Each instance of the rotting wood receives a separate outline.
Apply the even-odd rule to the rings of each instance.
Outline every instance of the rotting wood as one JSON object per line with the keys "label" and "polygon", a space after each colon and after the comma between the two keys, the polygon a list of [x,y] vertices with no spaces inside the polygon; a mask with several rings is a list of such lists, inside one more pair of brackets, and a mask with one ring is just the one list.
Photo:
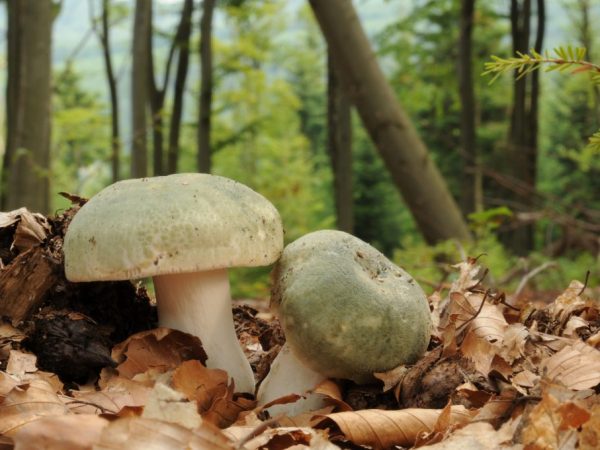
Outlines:
{"label": "rotting wood", "polygon": [[56,262],[47,254],[47,250],[41,247],[34,247],[16,256],[11,264],[0,270],[0,316],[8,317],[14,326],[29,318],[42,304],[51,288],[56,284],[59,268]]}

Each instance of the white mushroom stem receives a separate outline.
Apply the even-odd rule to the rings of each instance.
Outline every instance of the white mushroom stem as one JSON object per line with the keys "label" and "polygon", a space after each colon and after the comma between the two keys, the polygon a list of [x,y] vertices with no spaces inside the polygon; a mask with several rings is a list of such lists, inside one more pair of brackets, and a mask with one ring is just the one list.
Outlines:
{"label": "white mushroom stem", "polygon": [[186,332],[200,338],[203,347],[208,357],[206,364],[210,368],[224,369],[235,382],[236,392],[254,393],[254,376],[248,361],[243,352],[235,333],[227,269],[200,272],[162,275],[153,277],[160,325]]}
{"label": "white mushroom stem", "polygon": [[304,365],[292,352],[288,345],[285,343],[271,365],[270,371],[259,387],[257,395],[258,405],[265,405],[274,400],[292,394],[297,394],[305,397],[293,403],[272,406],[267,409],[272,416],[285,414],[291,417],[304,412],[317,410],[326,406],[322,395],[308,392],[313,390],[317,385],[326,379],[326,377]]}

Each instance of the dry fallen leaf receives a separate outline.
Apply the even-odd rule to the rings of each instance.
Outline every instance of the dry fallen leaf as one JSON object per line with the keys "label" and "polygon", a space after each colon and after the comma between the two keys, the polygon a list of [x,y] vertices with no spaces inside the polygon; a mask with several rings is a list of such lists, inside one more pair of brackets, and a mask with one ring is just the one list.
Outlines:
{"label": "dry fallen leaf", "polygon": [[295,449],[308,448],[315,450],[339,450],[339,447],[328,441],[326,432],[322,430],[317,430],[305,427],[287,427],[269,428],[256,436],[254,428],[246,426],[242,427],[236,426],[224,430],[224,434],[228,436],[231,440],[236,442],[236,447],[246,450],[273,449],[286,449],[291,448]]}
{"label": "dry fallen leaf", "polygon": [[586,408],[576,400],[571,401],[566,399],[569,395],[576,397],[563,388],[555,389],[544,388],[541,401],[533,408],[526,421],[522,431],[522,439],[527,448],[537,448],[541,449],[552,448],[575,448],[578,437],[577,429],[589,420],[590,415]]}
{"label": "dry fallen leaf", "polygon": [[234,423],[241,412],[252,409],[256,403],[241,397],[234,401],[234,388],[233,383],[229,383],[227,374],[224,370],[206,368],[197,360],[184,361],[172,374],[172,386],[177,390],[185,395],[187,399],[197,402],[198,410],[204,420],[212,423],[220,428],[224,428]]}
{"label": "dry fallen leaf", "polygon": [[[422,432],[432,432],[443,410],[410,408],[402,410],[365,410],[328,414],[318,423],[317,428],[324,428],[336,425],[344,438],[355,444],[371,446],[378,449],[390,448],[395,445],[402,446],[413,446]],[[449,422],[452,426],[467,423],[475,413],[467,410],[461,406],[453,406],[451,409]]]}
{"label": "dry fallen leaf", "polygon": [[579,436],[579,450],[597,450],[600,446],[600,405],[597,404],[592,407],[590,412],[591,414],[590,420],[583,424]]}
{"label": "dry fallen leaf", "polygon": [[63,403],[57,395],[51,384],[44,380],[36,379],[23,384],[13,387],[6,395],[0,404],[0,435],[5,434],[11,436],[21,427],[44,416],[53,416],[69,414],[69,410]]}
{"label": "dry fallen leaf", "polygon": [[179,425],[152,419],[136,417],[120,418],[110,423],[102,432],[100,439],[94,444],[94,450],[174,450],[178,449],[187,450],[234,450],[234,447],[223,433],[215,427],[208,424],[204,424],[193,431]]}
{"label": "dry fallen leaf", "polygon": [[577,341],[573,344],[565,347],[542,363],[542,367],[546,370],[546,376],[551,381],[558,381],[573,390],[579,390],[588,389],[597,386],[600,382],[600,351],[580,341]]}
{"label": "dry fallen leaf", "polygon": [[134,408],[143,406],[147,403],[148,397],[152,389],[149,387],[122,377],[113,377],[103,383],[100,390],[74,390],[69,394],[74,398],[67,403],[71,411],[80,414],[118,414],[124,407]]}
{"label": "dry fallen leaf", "polygon": [[162,383],[157,382],[151,392],[146,405],[142,414],[144,418],[161,420],[167,422],[174,423],[189,429],[193,429],[201,425],[203,421],[198,411],[198,407],[196,402],[187,400],[183,394],[169,387]]}
{"label": "dry fallen leaf", "polygon": [[62,416],[49,416],[38,419],[23,426],[13,436],[15,447],[19,450],[59,449],[64,450],[85,450],[90,449],[100,436],[103,429],[109,421],[96,415],[64,415]]}
{"label": "dry fallen leaf", "polygon": [[435,450],[454,450],[458,449],[469,450],[523,449],[521,444],[513,444],[511,442],[514,432],[514,426],[503,427],[499,430],[495,430],[490,424],[483,422],[469,423],[463,428],[456,431],[445,440],[436,444],[419,447],[420,449]]}
{"label": "dry fallen leaf", "polygon": [[495,347],[486,338],[479,335],[473,330],[470,330],[466,335],[460,347],[460,353],[473,362],[476,370],[484,376],[487,377],[490,371],[495,355]]}
{"label": "dry fallen leaf", "polygon": [[11,247],[16,248],[20,253],[43,242],[50,232],[50,225],[47,219],[44,215],[37,213],[32,213],[24,207],[19,209],[8,212],[0,212],[0,229],[15,224],[17,225]]}
{"label": "dry fallen leaf", "polygon": [[157,370],[161,372],[177,368],[183,361],[195,359],[205,364],[207,357],[198,338],[182,332],[165,328],[158,328],[135,334],[113,348],[111,357],[119,363],[117,369],[120,375],[130,379],[138,374],[142,374],[149,370]]}

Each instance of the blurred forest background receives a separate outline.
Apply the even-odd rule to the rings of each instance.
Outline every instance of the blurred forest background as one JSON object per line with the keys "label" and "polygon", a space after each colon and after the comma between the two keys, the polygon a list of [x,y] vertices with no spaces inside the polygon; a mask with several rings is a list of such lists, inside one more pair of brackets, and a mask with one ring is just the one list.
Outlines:
{"label": "blurred forest background", "polygon": [[[226,176],[247,184],[273,201],[283,217],[288,242],[316,229],[338,227],[368,241],[415,275],[425,288],[432,289],[447,278],[449,264],[483,253],[493,283],[514,287],[526,277],[532,290],[563,290],[572,278],[583,280],[589,270],[591,286],[600,282],[600,154],[586,146],[589,137],[600,129],[600,91],[587,74],[533,73],[519,81],[509,72],[493,83],[481,75],[492,54],[505,57],[534,49],[540,52],[560,44],[587,48],[586,60],[600,60],[600,44],[593,26],[600,18],[600,6],[592,0],[513,0],[491,1],[457,0],[205,0],[10,0],[2,2],[1,24],[5,33],[2,82],[7,85],[3,111],[1,210],[23,207],[50,214],[71,204],[58,191],[88,197],[114,181],[125,178],[200,171]],[[265,296],[267,281],[263,269],[237,272],[233,285],[238,296]],[[362,27],[369,39],[361,41]],[[354,7],[360,20],[352,20]]]}

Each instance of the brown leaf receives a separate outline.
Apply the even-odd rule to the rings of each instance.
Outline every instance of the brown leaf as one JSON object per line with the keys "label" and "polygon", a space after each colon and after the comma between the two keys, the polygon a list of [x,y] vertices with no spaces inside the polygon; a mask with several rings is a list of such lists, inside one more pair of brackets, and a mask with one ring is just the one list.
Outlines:
{"label": "brown leaf", "polygon": [[450,297],[451,301],[450,306],[450,317],[455,317],[457,329],[459,330],[466,325],[468,330],[472,330],[475,334],[493,343],[501,344],[503,340],[505,331],[508,325],[499,306],[488,303],[484,295],[467,293],[451,292]]}
{"label": "brown leaf", "polygon": [[503,340],[503,344],[499,352],[499,353],[509,364],[513,364],[515,360],[519,359],[525,355],[525,350],[527,339],[529,336],[529,330],[522,323],[515,323],[508,326],[505,330]]}
{"label": "brown leaf", "polygon": [[404,377],[409,369],[404,365],[402,365],[395,368],[385,372],[373,373],[374,377],[384,382],[383,392],[386,392],[395,388],[399,384],[401,383]]}
{"label": "brown leaf", "polygon": [[495,348],[488,340],[483,337],[478,335],[474,330],[470,330],[466,335],[460,347],[460,352],[466,357],[474,363],[476,370],[486,377],[488,377],[495,354]]}
{"label": "brown leaf", "polygon": [[108,424],[107,420],[96,415],[64,415],[62,416],[51,416],[40,418],[23,426],[14,434],[13,438],[16,448],[23,450],[56,449],[65,450],[85,450],[90,449],[100,436],[102,431]]}
{"label": "brown leaf", "polygon": [[160,372],[165,372],[178,366],[185,360],[197,359],[205,364],[207,357],[197,337],[179,331],[166,328],[159,328],[135,334],[113,348],[112,359],[120,363],[117,369],[120,375],[131,379],[137,374],[142,374],[149,370],[156,370]]}
{"label": "brown leaf", "polygon": [[7,363],[6,372],[10,374],[18,377],[21,379],[27,373],[32,373],[38,371],[36,364],[37,360],[36,356],[30,353],[26,353],[19,351],[15,350],[11,350],[9,354],[9,358]]}
{"label": "brown leaf", "polygon": [[94,446],[94,450],[152,450],[175,449],[198,450],[234,450],[233,446],[220,430],[209,424],[205,424],[194,430],[189,430],[182,426],[158,420],[136,417],[120,418],[111,423],[104,429],[100,438]]}
{"label": "brown leaf", "polygon": [[326,403],[330,405],[335,405],[338,411],[351,411],[352,407],[347,403],[343,399],[342,392],[339,385],[331,379],[326,379],[321,382],[314,388],[313,392],[323,396]]}
{"label": "brown leaf", "polygon": [[122,377],[113,377],[102,385],[102,390],[88,390],[86,391],[78,390],[70,392],[74,400],[67,403],[71,411],[80,414],[117,414],[126,407],[134,408],[143,406],[147,403],[148,397],[151,391],[150,387],[141,384]]}
{"label": "brown leaf", "polygon": [[228,381],[228,375],[224,370],[216,369],[209,369],[204,366],[198,361],[193,360],[183,362],[173,373],[172,378],[172,384],[173,388],[181,392],[190,400],[194,400],[197,402],[199,411],[202,414],[208,411],[214,403],[215,398],[221,396],[227,391]]}
{"label": "brown leaf", "polygon": [[561,324],[565,324],[570,316],[578,310],[582,309],[586,303],[578,294],[584,289],[584,284],[576,280],[573,280],[565,291],[560,295],[548,306],[547,310],[551,318],[555,321]]}
{"label": "brown leaf", "polygon": [[574,344],[566,346],[557,353],[543,362],[542,366],[546,371],[546,375],[550,381],[558,381],[573,390],[582,390],[594,387],[600,383],[600,351],[580,341],[576,341]]}
{"label": "brown leaf", "polygon": [[541,401],[533,408],[526,421],[522,433],[523,442],[527,448],[574,448],[577,441],[577,428],[589,420],[590,415],[578,401],[570,401],[557,397],[558,393],[562,396],[575,395],[559,389],[546,388],[543,392]]}
{"label": "brown leaf", "polygon": [[[379,449],[389,448],[395,445],[402,446],[410,446],[414,445],[419,435],[424,432],[430,432],[434,429],[443,410],[411,408],[397,411],[377,410],[365,410],[350,412],[344,412],[329,414],[316,426],[320,428],[330,427],[335,424],[346,439],[357,445],[367,445]],[[461,406],[453,406],[451,410],[449,424],[454,425],[467,423],[474,414]]]}
{"label": "brown leaf", "polygon": [[187,400],[184,395],[161,382],[157,382],[151,392],[141,417],[149,419],[155,419],[179,425],[189,429],[193,429],[201,425],[203,422],[198,412],[198,408],[196,402]]}
{"label": "brown leaf", "polygon": [[63,415],[69,414],[69,410],[59,398],[51,384],[43,380],[35,379],[27,383],[13,387],[0,404],[0,435],[4,434],[11,436],[21,427],[44,416]]}
{"label": "brown leaf", "polygon": [[464,292],[478,283],[478,276],[481,271],[480,267],[476,264],[476,260],[472,259],[467,260],[452,266],[453,267],[459,269],[459,276],[453,283],[450,290],[453,292]]}
{"label": "brown leaf", "polygon": [[236,441],[236,447],[251,450],[265,449],[274,450],[293,448],[295,449],[308,448],[315,450],[335,450],[340,448],[329,441],[328,442],[326,432],[305,427],[286,427],[268,428],[257,435],[254,427],[246,426],[235,426],[224,430],[224,434],[228,436],[232,441]]}
{"label": "brown leaf", "polygon": [[46,239],[51,229],[47,219],[44,215],[37,213],[32,213],[24,207],[19,209],[8,212],[0,212],[0,229],[17,223],[12,245],[19,253],[38,245]]}
{"label": "brown leaf", "polygon": [[174,371],[172,378],[172,384],[174,388],[181,392],[190,400],[197,402],[199,412],[205,421],[209,421],[221,428],[225,428],[235,422],[240,412],[251,409],[255,406],[255,402],[246,400],[242,397],[234,401],[234,388],[233,383],[228,384],[228,376],[225,371],[218,369],[208,369],[194,359],[183,363]]}
{"label": "brown leaf", "polygon": [[579,450],[595,450],[600,448],[600,405],[597,404],[592,407],[590,420],[583,424],[579,437]]}
{"label": "brown leaf", "polygon": [[471,423],[453,433],[446,439],[441,442],[432,445],[428,445],[419,448],[430,450],[454,450],[458,449],[479,450],[516,449],[522,449],[522,445],[518,444],[511,445],[511,441],[514,433],[514,426],[503,427],[496,431],[489,423],[476,422],[478,423]]}

